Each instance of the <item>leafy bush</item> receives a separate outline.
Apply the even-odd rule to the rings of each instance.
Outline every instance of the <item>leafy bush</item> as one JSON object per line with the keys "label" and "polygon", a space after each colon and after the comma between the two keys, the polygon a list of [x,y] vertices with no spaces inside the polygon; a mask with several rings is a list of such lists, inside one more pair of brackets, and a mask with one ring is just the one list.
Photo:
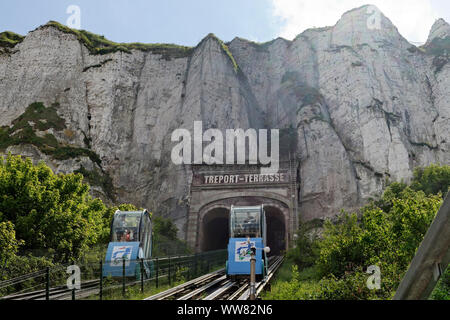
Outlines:
{"label": "leafy bush", "polygon": [[424,168],[416,168],[414,171],[414,176],[411,188],[415,190],[420,190],[424,191],[427,195],[434,194],[438,194],[440,191],[444,197],[448,193],[450,186],[450,166],[441,166],[434,164],[428,167]]}
{"label": "leafy bush", "polygon": [[56,175],[42,162],[35,167],[29,159],[24,160],[19,156],[13,156],[9,154],[6,159],[2,157],[0,163],[0,209],[2,221],[9,221],[15,226],[17,238],[24,241],[21,251],[40,249],[44,250],[55,249],[55,261],[67,261],[76,259],[93,244],[97,242],[99,236],[107,226],[102,219],[103,213],[106,209],[101,200],[93,199],[89,196],[89,186],[82,183],[83,176],[74,174],[62,175]]}
{"label": "leafy bush", "polygon": [[[14,258],[20,246],[24,242],[16,240],[14,225],[9,221],[4,222],[0,222],[0,266],[2,269],[7,267],[10,260]],[[2,215],[0,212],[0,220]]]}
{"label": "leafy bush", "polygon": [[[321,239],[308,237],[304,224],[300,226],[297,247],[288,253],[288,258],[293,258],[297,265],[303,268],[313,265],[312,272],[305,278],[303,272],[293,272],[293,280],[276,284],[268,295],[271,299],[387,299],[392,298],[415,253],[442,203],[442,192],[447,192],[450,182],[450,166],[433,165],[426,168],[415,170],[413,182],[410,187],[403,183],[392,183],[385,191],[381,199],[375,201],[360,209],[360,214],[343,212],[334,223],[326,220]],[[365,271],[371,265],[379,266],[381,273],[381,288],[377,290],[368,290],[366,283],[369,276]],[[449,273],[448,269],[433,293],[433,298],[442,299],[449,299]]]}
{"label": "leafy bush", "polygon": [[440,280],[439,281],[432,294],[431,299],[436,300],[450,300],[450,269],[448,266],[447,269]]}
{"label": "leafy bush", "polygon": [[[50,259],[43,257],[36,257],[29,254],[24,256],[20,256],[16,255],[12,256],[6,268],[0,268],[0,280],[5,280],[14,278],[19,276],[28,274],[32,272],[39,271],[43,271],[47,267],[53,267],[54,265]],[[19,283],[12,286],[4,287],[0,289],[0,296],[1,296],[20,291],[26,289],[33,289],[35,290],[43,288],[44,279],[43,275],[38,277],[32,278]]]}
{"label": "leafy bush", "polygon": [[[421,191],[415,191],[407,187],[395,198],[389,199],[393,205],[387,213],[372,203],[362,209],[362,215],[359,221],[356,214],[350,215],[344,212],[338,223],[334,225],[330,222],[325,223],[324,238],[319,242],[320,254],[317,265],[322,277],[336,277],[340,281],[349,278],[349,274],[356,274],[361,270],[366,270],[369,265],[379,265],[382,275],[382,285],[381,290],[376,291],[376,296],[380,298],[390,297],[398,286],[400,281],[430,225],[442,202],[441,195],[433,195],[427,196]],[[359,283],[355,283],[353,294],[361,298]],[[391,193],[388,187],[386,194],[390,197]]]}

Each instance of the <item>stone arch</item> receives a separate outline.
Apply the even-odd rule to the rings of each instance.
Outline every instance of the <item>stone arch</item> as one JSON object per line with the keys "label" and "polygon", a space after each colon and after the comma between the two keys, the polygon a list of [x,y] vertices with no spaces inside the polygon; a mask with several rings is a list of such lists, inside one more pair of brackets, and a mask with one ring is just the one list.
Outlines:
{"label": "stone arch", "polygon": [[288,198],[278,194],[272,192],[268,192],[259,190],[254,191],[252,190],[246,190],[244,191],[221,191],[215,192],[212,195],[208,195],[207,200],[195,207],[199,208],[195,211],[201,212],[204,207],[216,202],[227,199],[233,198],[252,197],[256,197],[274,200],[279,202],[288,209],[291,204]]}
{"label": "stone arch", "polygon": [[245,192],[245,196],[240,192],[227,192],[210,197],[208,202],[201,205],[198,212],[197,251],[208,251],[226,248],[228,242],[229,232],[229,208],[233,205],[256,205],[264,203],[267,208],[266,212],[267,222],[268,245],[273,247],[272,254],[277,254],[281,251],[287,249],[288,242],[289,222],[289,207],[286,199],[278,195],[262,192]]}

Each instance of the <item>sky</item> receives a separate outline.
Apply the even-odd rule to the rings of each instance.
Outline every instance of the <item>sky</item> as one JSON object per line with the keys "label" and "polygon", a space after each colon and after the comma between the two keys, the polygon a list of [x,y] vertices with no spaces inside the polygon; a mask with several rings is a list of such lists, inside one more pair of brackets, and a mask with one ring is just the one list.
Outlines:
{"label": "sky", "polygon": [[[214,33],[224,41],[230,41],[237,36],[259,42],[269,41],[280,36],[290,40],[308,28],[334,25],[345,11],[367,4],[376,5],[397,27],[402,35],[411,42],[424,43],[432,25],[438,17],[450,22],[450,1],[446,0],[274,0],[58,0],[20,0],[8,1],[2,0],[0,4],[0,31],[9,30],[24,35],[50,20],[54,20],[64,24],[79,23],[79,28],[103,35],[114,42],[175,43],[180,45],[195,46],[209,33]],[[80,9],[80,20],[73,19],[74,11],[67,11],[73,4]]]}

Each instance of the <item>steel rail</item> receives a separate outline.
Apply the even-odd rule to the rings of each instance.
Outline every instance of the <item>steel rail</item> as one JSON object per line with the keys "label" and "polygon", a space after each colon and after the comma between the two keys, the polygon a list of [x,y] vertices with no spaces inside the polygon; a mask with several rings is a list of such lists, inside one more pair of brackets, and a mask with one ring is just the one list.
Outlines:
{"label": "steel rail", "polygon": [[236,285],[236,284],[234,281],[228,280],[219,288],[204,298],[202,299],[205,300],[214,300],[221,296],[226,292],[230,290],[232,287]]}
{"label": "steel rail", "polygon": [[204,275],[194,279],[182,284],[170,289],[143,299],[146,300],[162,300],[168,298],[185,291],[186,290],[190,287],[198,285],[206,281],[213,279],[218,276],[222,275],[225,271],[225,269],[220,269],[220,270]]}
{"label": "steel rail", "polygon": [[226,280],[226,276],[225,275],[221,277],[209,283],[208,283],[201,287],[177,299],[178,300],[187,300],[191,299],[196,296],[202,293],[212,287],[216,285],[225,280]]}

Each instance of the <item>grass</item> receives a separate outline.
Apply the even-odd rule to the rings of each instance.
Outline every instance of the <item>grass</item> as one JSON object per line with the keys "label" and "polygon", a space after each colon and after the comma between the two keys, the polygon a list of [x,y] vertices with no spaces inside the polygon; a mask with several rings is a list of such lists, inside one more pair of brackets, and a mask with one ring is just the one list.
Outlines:
{"label": "grass", "polygon": [[275,278],[274,284],[278,283],[279,282],[288,282],[292,280],[293,273],[292,272],[292,267],[294,266],[294,262],[293,261],[289,259],[285,259],[285,260],[282,265],[277,272]]}
{"label": "grass", "polygon": [[40,131],[44,131],[53,128],[58,131],[60,131],[66,128],[64,119],[58,116],[57,111],[58,104],[53,104],[47,108],[40,102],[35,102],[30,105],[25,111],[25,112],[12,122],[13,126],[13,131],[23,128],[27,127],[30,121],[34,123],[34,127]]}
{"label": "grass", "polygon": [[[293,269],[295,265],[294,261],[288,258],[286,258],[279,270],[277,272],[269,290],[262,293],[261,298],[264,300],[281,300],[292,299],[296,300],[296,295],[300,299],[306,298],[315,291],[318,291],[319,280],[317,277],[317,272],[314,267],[309,267],[302,270],[298,273],[297,279],[294,279],[295,275]],[[291,287],[292,281],[300,281],[300,286],[294,289]]]}
{"label": "grass", "polygon": [[[159,285],[157,289],[153,282],[146,281],[148,282],[144,282],[144,292],[141,292],[140,283],[135,283],[137,284],[127,286],[125,292],[125,296],[123,296],[122,291],[121,285],[117,283],[118,286],[114,288],[108,288],[107,283],[104,289],[103,296],[103,300],[142,300],[148,297],[167,290],[174,286],[179,285],[186,281],[181,281],[173,283],[173,285],[169,285],[168,283]],[[100,295],[96,294],[88,297],[83,300],[98,300]]]}
{"label": "grass", "polygon": [[42,152],[58,160],[65,160],[85,156],[89,157],[94,163],[101,165],[101,160],[97,154],[91,150],[82,148],[64,145],[58,142],[55,136],[48,133],[43,136],[38,136],[35,132],[48,130],[52,128],[56,131],[61,131],[66,129],[65,120],[57,115],[57,108],[60,106],[56,103],[47,108],[40,102],[36,102],[28,106],[24,113],[12,121],[12,126],[0,127],[0,150],[6,150],[9,146],[30,144],[35,146]]}
{"label": "grass", "polygon": [[13,32],[9,31],[5,31],[5,32],[0,33],[0,47],[5,47],[12,48],[19,43],[23,41],[24,37]]}
{"label": "grass", "polygon": [[66,33],[75,35],[78,39],[81,42],[86,46],[91,54],[100,55],[117,52],[131,53],[132,50],[138,50],[162,55],[164,59],[169,60],[173,58],[181,58],[189,56],[194,48],[172,44],[161,44],[125,43],[118,43],[108,40],[104,36],[95,34],[84,30],[80,30],[72,29],[55,21],[51,21],[41,27],[54,27],[63,32]]}

